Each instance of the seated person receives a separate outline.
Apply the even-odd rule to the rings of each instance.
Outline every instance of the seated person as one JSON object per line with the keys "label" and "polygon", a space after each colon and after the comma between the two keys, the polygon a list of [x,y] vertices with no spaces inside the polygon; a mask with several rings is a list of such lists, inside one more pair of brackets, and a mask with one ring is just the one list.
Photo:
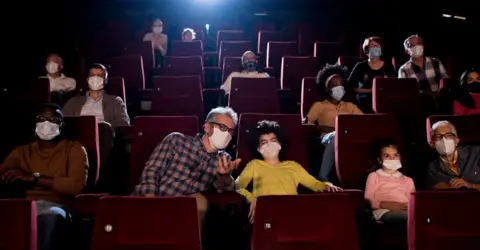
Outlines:
{"label": "seated person", "polygon": [[326,145],[319,174],[319,179],[322,181],[327,181],[331,171],[334,167],[335,161],[334,135],[335,127],[335,121],[338,114],[363,114],[361,110],[354,104],[350,102],[346,102],[342,101],[345,94],[344,82],[346,78],[346,68],[336,64],[332,65],[328,65],[318,72],[316,81],[320,92],[322,95],[326,96],[325,100],[314,103],[307,114],[307,124],[316,124],[323,134],[322,143]]}
{"label": "seated person", "polygon": [[[332,192],[341,191],[341,189],[332,185],[331,183],[318,181],[312,176],[300,165],[293,161],[284,161],[283,156],[286,147],[282,130],[277,122],[264,120],[257,123],[252,148],[257,159],[250,161],[237,179],[236,184],[237,191],[244,196],[251,205],[249,215],[250,220],[253,224],[254,213],[256,204],[256,197],[264,195],[295,195],[299,184],[315,192],[331,191]],[[246,188],[253,180],[253,191],[249,192]]]}
{"label": "seated person", "polygon": [[473,68],[472,68],[463,72],[460,79],[460,85],[465,87],[470,93],[480,93],[480,76],[479,71]]}
{"label": "seated person", "polygon": [[400,67],[398,74],[398,78],[415,78],[418,82],[420,87],[420,91],[428,93],[439,91],[439,83],[442,78],[448,78],[445,67],[443,65],[440,60],[432,57],[428,57],[424,56],[424,50],[423,39],[417,35],[413,35],[404,40],[404,46],[406,53],[410,56],[410,60]]}
{"label": "seated person", "polygon": [[373,113],[372,104],[372,91],[373,79],[376,77],[393,77],[396,75],[393,67],[391,64],[385,62],[381,59],[382,51],[381,39],[378,37],[370,37],[365,39],[363,46],[364,53],[368,56],[368,60],[356,64],[351,73],[348,79],[348,86],[352,87],[357,95],[357,99],[360,109],[365,113]]}
{"label": "seated person", "polygon": [[454,125],[447,121],[439,121],[432,126],[431,133],[431,146],[437,150],[438,154],[437,158],[430,162],[428,174],[428,184],[431,189],[457,189],[461,188],[474,189],[480,189],[480,146],[458,146],[459,140],[456,129]]}
{"label": "seated person", "polygon": [[69,100],[64,107],[64,114],[74,116],[85,116],[89,115],[97,117],[99,121],[109,123],[114,129],[121,125],[129,125],[130,121],[125,104],[121,98],[117,96],[107,94],[104,89],[106,86],[108,78],[108,70],[101,64],[93,64],[89,70],[89,77],[87,78],[89,89],[85,96],[77,96]]}
{"label": "seated person", "polygon": [[73,91],[76,89],[76,83],[75,79],[65,76],[61,71],[63,68],[63,59],[57,54],[51,54],[47,56],[46,63],[45,67],[48,75],[39,77],[40,78],[48,78],[50,83],[51,98],[53,103],[64,104],[71,96],[75,95]]}
{"label": "seated person", "polygon": [[182,41],[185,42],[191,42],[196,39],[196,34],[194,30],[190,28],[185,28],[182,33]]}
{"label": "seated person", "polygon": [[163,31],[163,22],[159,19],[155,19],[152,24],[152,32],[148,33],[144,36],[143,41],[150,41],[154,44],[153,45],[155,56],[155,63],[157,67],[161,67],[163,62],[163,58],[166,56],[167,52],[167,47],[168,39],[167,35],[162,33]]}
{"label": "seated person", "polygon": [[203,225],[204,218],[209,205],[206,199],[201,193],[210,189],[212,185],[218,190],[235,191],[235,184],[230,172],[238,166],[240,159],[230,160],[229,155],[222,150],[226,148],[235,133],[235,129],[238,120],[237,115],[231,108],[218,107],[208,113],[204,126],[204,134],[199,134],[194,137],[178,133],[172,133],[166,136],[157,146],[146,163],[140,182],[135,188],[133,195],[142,196],[192,196],[196,198],[200,225]]}
{"label": "seated person", "polygon": [[87,182],[88,160],[85,148],[77,142],[63,139],[61,135],[61,130],[63,126],[63,115],[60,107],[54,104],[45,104],[42,111],[37,117],[35,133],[38,138],[35,142],[15,148],[0,166],[0,173],[3,181],[9,184],[22,184],[15,187],[21,186],[26,189],[26,198],[36,201],[37,225],[37,250],[54,250],[67,249],[63,246],[66,236],[64,234],[67,228],[69,218],[66,211],[73,203],[75,196],[81,193]]}
{"label": "seated person", "polygon": [[369,174],[367,180],[365,190],[365,199],[369,201],[373,210],[373,214],[375,219],[384,223],[407,223],[408,205],[411,193],[415,191],[414,183],[412,179],[404,175],[397,170],[402,167],[397,144],[393,141],[385,141],[380,146],[377,159],[378,165],[376,171]]}
{"label": "seated person", "polygon": [[223,84],[220,88],[224,90],[225,90],[226,94],[230,94],[231,84],[232,78],[236,77],[253,78],[263,78],[268,77],[270,76],[266,73],[261,73],[257,71],[258,62],[255,53],[251,51],[246,51],[243,55],[241,61],[242,65],[244,69],[242,72],[232,72],[227,78]]}

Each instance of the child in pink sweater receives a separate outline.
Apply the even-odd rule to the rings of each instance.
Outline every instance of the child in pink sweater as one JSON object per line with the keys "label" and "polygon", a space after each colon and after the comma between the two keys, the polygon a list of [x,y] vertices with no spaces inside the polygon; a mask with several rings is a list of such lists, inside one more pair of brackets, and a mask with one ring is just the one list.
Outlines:
{"label": "child in pink sweater", "polygon": [[382,144],[377,160],[381,168],[369,174],[366,184],[365,191],[365,199],[369,201],[373,210],[373,214],[375,219],[384,223],[406,223],[407,218],[410,193],[415,191],[414,181],[397,170],[402,167],[397,144],[391,140]]}

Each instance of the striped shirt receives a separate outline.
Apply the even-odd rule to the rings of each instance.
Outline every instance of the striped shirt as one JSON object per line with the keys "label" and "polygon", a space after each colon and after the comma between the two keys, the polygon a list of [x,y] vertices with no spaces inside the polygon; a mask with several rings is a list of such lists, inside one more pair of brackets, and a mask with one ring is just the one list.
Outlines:
{"label": "striped shirt", "polygon": [[171,133],[160,142],[154,150],[146,164],[141,177],[140,182],[135,188],[134,195],[149,195],[153,194],[156,196],[182,196],[202,192],[208,190],[213,184],[218,190],[235,191],[235,184],[233,178],[217,178],[216,159],[218,152],[208,153],[205,149],[202,143],[202,134],[193,137],[177,133]]}

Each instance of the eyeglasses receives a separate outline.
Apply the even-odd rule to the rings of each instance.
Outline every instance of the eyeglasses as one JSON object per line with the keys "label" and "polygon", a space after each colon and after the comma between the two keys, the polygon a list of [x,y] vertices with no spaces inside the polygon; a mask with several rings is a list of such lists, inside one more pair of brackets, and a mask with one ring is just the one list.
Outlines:
{"label": "eyeglasses", "polygon": [[448,139],[455,139],[456,137],[456,135],[452,133],[448,133],[444,134],[437,134],[433,136],[433,139],[436,141],[442,140],[443,138]]}
{"label": "eyeglasses", "polygon": [[43,122],[48,121],[53,123],[57,123],[57,124],[62,122],[62,118],[60,117],[55,116],[51,117],[47,117],[42,115],[38,115],[36,118],[37,122]]}
{"label": "eyeglasses", "polygon": [[235,131],[235,129],[229,128],[225,125],[220,123],[212,122],[210,122],[211,125],[214,126],[212,125],[217,125],[222,132],[226,132],[227,131],[232,135],[234,135]]}

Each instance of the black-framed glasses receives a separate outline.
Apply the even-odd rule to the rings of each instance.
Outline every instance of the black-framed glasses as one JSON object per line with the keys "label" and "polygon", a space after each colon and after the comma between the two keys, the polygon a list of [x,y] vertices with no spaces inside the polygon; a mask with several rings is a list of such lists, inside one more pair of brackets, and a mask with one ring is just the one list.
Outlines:
{"label": "black-framed glasses", "polygon": [[57,123],[58,124],[62,122],[62,118],[57,116],[47,117],[42,115],[38,115],[36,118],[37,122],[43,122],[48,121],[53,123]]}
{"label": "black-framed glasses", "polygon": [[217,125],[222,132],[226,132],[227,131],[231,134],[233,135],[235,133],[235,129],[229,128],[225,125],[220,123],[212,122],[210,122],[211,125],[214,126],[212,125]]}
{"label": "black-framed glasses", "polygon": [[448,133],[444,134],[435,134],[433,137],[434,140],[437,141],[444,139],[442,138],[449,139],[455,139],[456,137],[456,135],[452,133]]}

